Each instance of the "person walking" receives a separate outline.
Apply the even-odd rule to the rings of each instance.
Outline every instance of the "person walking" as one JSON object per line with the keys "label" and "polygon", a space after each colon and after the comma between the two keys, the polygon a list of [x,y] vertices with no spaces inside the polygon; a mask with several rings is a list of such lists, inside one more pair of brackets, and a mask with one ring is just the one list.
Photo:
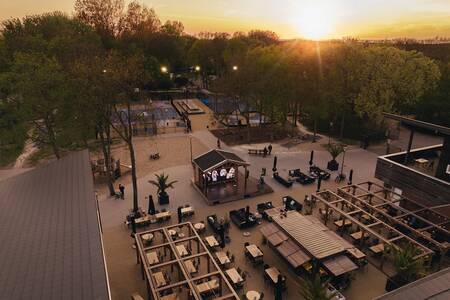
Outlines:
{"label": "person walking", "polygon": [[272,150],[272,146],[273,145],[269,144],[268,149],[268,154],[271,155]]}
{"label": "person walking", "polygon": [[119,184],[119,190],[121,194],[121,199],[124,200],[125,187],[121,184]]}
{"label": "person walking", "polygon": [[264,147],[263,152],[263,157],[266,157],[268,152],[268,151],[267,147]]}

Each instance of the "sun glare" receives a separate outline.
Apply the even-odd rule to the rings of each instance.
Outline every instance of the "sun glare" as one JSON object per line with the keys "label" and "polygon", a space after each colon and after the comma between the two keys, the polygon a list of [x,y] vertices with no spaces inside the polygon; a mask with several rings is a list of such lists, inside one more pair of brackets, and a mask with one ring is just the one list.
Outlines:
{"label": "sun glare", "polygon": [[295,21],[297,29],[302,37],[309,39],[318,40],[329,38],[333,31],[335,23],[335,17],[332,11],[329,7],[318,5],[311,4],[311,6],[301,7],[298,16]]}

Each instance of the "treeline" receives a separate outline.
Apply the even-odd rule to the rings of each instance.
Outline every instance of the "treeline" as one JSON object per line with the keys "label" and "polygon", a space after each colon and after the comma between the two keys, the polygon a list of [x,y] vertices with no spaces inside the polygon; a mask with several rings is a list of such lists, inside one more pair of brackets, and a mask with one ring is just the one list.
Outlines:
{"label": "treeline", "polygon": [[[203,87],[234,97],[261,111],[272,123],[284,125],[296,123],[299,117],[311,127],[328,131],[332,121],[334,133],[344,138],[344,132],[353,138],[377,128],[381,128],[381,111],[412,111],[419,104],[427,105],[423,97],[448,97],[448,71],[442,76],[436,63],[419,52],[401,50],[395,47],[362,45],[350,42],[333,42],[281,41],[274,32],[254,30],[247,33],[204,33],[194,36],[186,34],[182,23],[175,21],[161,22],[154,10],[133,1],[125,6],[124,0],[76,0],[73,16],[57,12],[8,20],[2,23],[0,44],[0,161],[5,162],[19,153],[25,139],[29,136],[39,148],[48,149],[59,159],[62,151],[90,146],[94,139],[99,142],[109,170],[111,129],[129,146],[135,201],[137,204],[136,170],[133,147],[131,102],[139,98],[142,91],[173,87],[175,79],[201,76]],[[447,94],[436,96],[443,87],[447,87]],[[114,192],[111,177],[109,181],[110,191]],[[249,118],[244,110],[243,116]]]}

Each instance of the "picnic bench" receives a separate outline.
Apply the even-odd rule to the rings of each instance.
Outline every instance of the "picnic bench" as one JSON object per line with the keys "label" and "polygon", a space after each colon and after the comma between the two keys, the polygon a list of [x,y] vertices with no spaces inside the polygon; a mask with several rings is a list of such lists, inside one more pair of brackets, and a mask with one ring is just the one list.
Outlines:
{"label": "picnic bench", "polygon": [[[264,149],[248,149],[248,154],[251,155],[259,155],[263,156],[264,154]],[[266,151],[265,155],[267,156],[270,155],[268,151],[266,149]]]}

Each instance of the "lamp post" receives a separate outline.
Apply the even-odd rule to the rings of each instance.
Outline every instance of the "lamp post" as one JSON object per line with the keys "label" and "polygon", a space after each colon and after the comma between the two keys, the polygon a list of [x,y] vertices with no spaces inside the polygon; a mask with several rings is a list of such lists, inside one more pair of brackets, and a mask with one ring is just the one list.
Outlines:
{"label": "lamp post", "polygon": [[165,66],[161,66],[161,69],[160,69],[162,73],[166,74],[168,72],[168,68]]}
{"label": "lamp post", "polygon": [[238,70],[238,66],[237,65],[233,65],[232,69],[233,71],[237,71]]}
{"label": "lamp post", "polygon": [[330,126],[329,135],[329,139],[328,143],[330,146],[331,142],[331,135],[333,127],[333,123],[332,120],[329,124]]}

